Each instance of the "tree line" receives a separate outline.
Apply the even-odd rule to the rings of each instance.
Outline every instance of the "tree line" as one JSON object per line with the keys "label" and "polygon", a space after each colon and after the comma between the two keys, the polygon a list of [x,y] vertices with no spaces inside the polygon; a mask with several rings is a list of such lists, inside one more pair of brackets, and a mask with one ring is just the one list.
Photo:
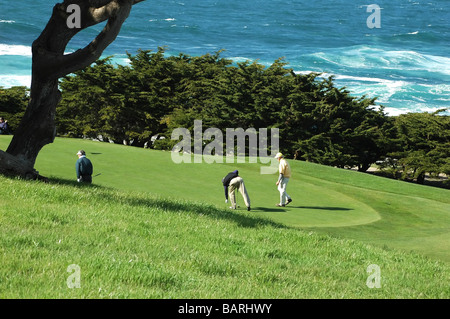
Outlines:
{"label": "tree line", "polygon": [[[221,52],[199,56],[180,55],[166,57],[164,48],[159,48],[156,52],[140,50],[135,56],[128,53],[129,65],[113,65],[111,57],[99,60],[90,66],[62,78],[59,85],[63,97],[57,108],[56,124],[58,136],[85,138],[100,138],[104,141],[171,150],[178,141],[170,139],[173,129],[181,127],[193,130],[194,120],[202,119],[203,129],[214,127],[224,131],[228,128],[279,128],[280,150],[288,157],[342,168],[357,167],[359,171],[367,171],[370,166],[377,162],[387,175],[404,180],[413,180],[423,184],[426,175],[450,174],[450,117],[442,110],[432,113],[410,113],[392,117],[385,114],[383,107],[375,107],[376,98],[353,97],[347,89],[336,87],[333,77],[323,78],[320,73],[296,74],[282,58],[267,67],[257,62],[234,62],[221,56]],[[13,131],[23,115],[28,102],[29,89],[25,87],[14,87],[8,89],[0,88],[0,115],[7,119]],[[157,135],[167,137],[153,142],[151,138]]]}

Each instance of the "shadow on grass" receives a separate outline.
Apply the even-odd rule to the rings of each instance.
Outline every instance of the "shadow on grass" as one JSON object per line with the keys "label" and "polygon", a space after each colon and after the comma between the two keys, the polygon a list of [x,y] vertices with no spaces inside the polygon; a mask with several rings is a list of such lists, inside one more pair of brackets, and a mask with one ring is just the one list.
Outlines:
{"label": "shadow on grass", "polygon": [[277,228],[288,228],[287,226],[271,221],[271,220],[251,215],[253,211],[247,212],[243,212],[218,208],[216,206],[209,204],[194,203],[186,201],[179,201],[172,199],[136,198],[125,197],[124,201],[131,206],[135,206],[156,208],[176,213],[177,212],[183,212],[192,213],[209,217],[213,219],[220,219],[235,222],[239,227],[254,228],[269,226]]}
{"label": "shadow on grass", "polygon": [[112,191],[112,188],[107,187],[100,185],[95,184],[94,180],[92,184],[86,183],[80,183],[75,180],[77,179],[68,179],[52,177],[48,177],[48,183],[51,184],[55,184],[67,186],[80,187],[94,188],[107,189],[111,189]]}
{"label": "shadow on grass", "polygon": [[121,205],[127,205],[133,207],[142,207],[150,209],[157,209],[175,213],[192,213],[205,216],[214,219],[220,219],[230,221],[235,223],[241,227],[255,228],[268,226],[276,228],[289,228],[289,226],[284,225],[258,215],[258,211],[262,212],[283,213],[293,208],[302,209],[330,210],[335,211],[348,211],[353,209],[340,207],[304,206],[268,207],[253,207],[250,212],[242,210],[235,211],[227,209],[219,208],[211,204],[194,202],[190,202],[185,200],[157,197],[153,194],[149,193],[134,194],[130,192],[124,192],[118,189],[95,184],[95,179],[93,184],[79,183],[73,179],[68,179],[53,177],[48,177],[48,183],[52,185],[58,185],[96,190],[91,193],[93,201],[102,202],[110,202],[114,201]]}
{"label": "shadow on grass", "polygon": [[271,212],[286,212],[285,208],[281,207],[256,207],[252,208],[252,211],[256,211]]}
{"label": "shadow on grass", "polygon": [[352,208],[336,207],[330,207],[312,206],[290,206],[291,208],[308,209],[322,210],[339,211],[348,211],[353,210]]}
{"label": "shadow on grass", "polygon": [[[85,187],[86,189],[93,188],[97,189],[95,197],[96,201],[109,201],[114,200],[123,205],[127,205],[136,207],[153,208],[175,213],[181,213],[186,212],[206,216],[215,219],[220,219],[235,222],[238,226],[243,227],[255,228],[267,226],[278,228],[289,228],[286,226],[267,219],[255,216],[251,216],[251,212],[239,212],[230,210],[222,209],[210,204],[196,203],[185,200],[181,200],[165,198],[154,198],[155,195],[141,193],[140,197],[131,193],[121,191],[116,189],[98,185],[94,184],[79,183],[75,180],[50,177],[49,184],[55,184],[74,187]],[[117,191],[114,195],[112,200],[110,191]]]}
{"label": "shadow on grass", "polygon": [[294,206],[288,205],[290,206],[282,207],[273,207],[275,208],[267,207],[256,207],[252,209],[256,211],[271,212],[275,212],[273,213],[280,212],[284,212],[289,211],[286,209],[293,209],[291,208],[300,209],[307,209],[320,210],[341,211],[348,211],[353,210],[352,208],[336,207],[332,207],[312,206]]}

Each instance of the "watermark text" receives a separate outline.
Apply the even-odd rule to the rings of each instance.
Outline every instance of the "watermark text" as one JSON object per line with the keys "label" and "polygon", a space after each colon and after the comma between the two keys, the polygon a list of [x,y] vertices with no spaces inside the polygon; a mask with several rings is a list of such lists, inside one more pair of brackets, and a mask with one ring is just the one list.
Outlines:
{"label": "watermark text", "polygon": [[367,27],[371,29],[376,28],[381,28],[381,9],[379,5],[375,4],[370,4],[372,5],[368,5],[366,11],[367,13],[371,13],[367,19],[366,22]]}
{"label": "watermark text", "polygon": [[171,140],[181,140],[172,148],[172,161],[177,164],[184,163],[233,163],[247,163],[253,163],[272,164],[268,167],[261,167],[261,174],[273,174],[277,169],[277,161],[273,158],[273,154],[279,152],[279,129],[275,128],[270,129],[270,147],[271,155],[269,155],[269,129],[263,127],[258,131],[252,127],[245,130],[242,128],[227,128],[225,134],[225,150],[224,147],[224,134],[219,128],[208,128],[203,133],[203,125],[202,120],[194,120],[193,139],[189,129],[183,128],[177,128],[172,131]]}

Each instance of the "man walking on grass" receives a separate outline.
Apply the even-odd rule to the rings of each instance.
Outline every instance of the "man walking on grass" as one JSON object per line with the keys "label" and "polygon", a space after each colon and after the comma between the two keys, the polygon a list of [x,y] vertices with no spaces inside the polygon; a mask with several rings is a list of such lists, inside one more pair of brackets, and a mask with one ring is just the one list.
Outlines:
{"label": "man walking on grass", "polygon": [[81,150],[77,152],[78,159],[76,163],[76,169],[77,181],[79,182],[92,183],[92,180],[93,166],[91,162],[86,156],[85,150]]}
{"label": "man walking on grass", "polygon": [[236,209],[236,197],[235,192],[237,188],[239,190],[243,198],[248,211],[251,211],[250,204],[250,199],[247,192],[243,179],[238,175],[238,170],[229,173],[221,180],[224,186],[225,194],[225,198],[226,198],[225,202],[228,203],[228,196],[230,197],[231,203],[231,209]]}
{"label": "man walking on grass", "polygon": [[292,201],[291,197],[287,194],[286,189],[287,189],[287,185],[291,176],[291,171],[289,163],[287,162],[282,153],[277,153],[275,157],[279,162],[279,177],[276,183],[277,186],[280,193],[280,203],[276,204],[277,207],[284,207]]}

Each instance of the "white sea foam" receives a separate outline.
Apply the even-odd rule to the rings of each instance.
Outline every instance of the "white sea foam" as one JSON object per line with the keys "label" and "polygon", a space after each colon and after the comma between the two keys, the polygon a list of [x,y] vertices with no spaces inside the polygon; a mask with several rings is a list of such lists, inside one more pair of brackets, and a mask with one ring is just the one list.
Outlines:
{"label": "white sea foam", "polygon": [[427,60],[428,61],[424,64],[428,67],[425,69],[432,71],[440,73],[447,75],[450,75],[450,58],[446,57],[438,56],[424,55],[424,56]]}
{"label": "white sea foam", "polygon": [[9,88],[15,86],[23,86],[30,87],[31,85],[31,75],[0,75],[0,86],[4,87],[5,88]]}
{"label": "white sea foam", "polygon": [[131,63],[130,59],[125,57],[113,57],[112,60],[113,63],[116,64],[124,66],[129,66]]}
{"label": "white sea foam", "polygon": [[386,107],[384,110],[387,115],[392,116],[397,116],[403,114],[405,114],[411,112],[413,111],[407,108],[400,108]]}
{"label": "white sea foam", "polygon": [[18,45],[17,45],[0,44],[0,55],[7,55],[26,56],[32,56],[32,51],[30,46]]}
{"label": "white sea foam", "polygon": [[152,22],[156,22],[161,21],[172,22],[177,20],[174,18],[167,18],[165,19],[150,19],[147,21]]}
{"label": "white sea foam", "polygon": [[433,113],[443,108],[435,107],[429,107],[425,104],[417,104],[416,107],[412,108],[411,107],[405,108],[400,108],[386,107],[384,110],[387,115],[391,116],[395,116],[408,113],[421,113],[425,112],[429,113]]}
{"label": "white sea foam", "polygon": [[335,65],[349,69],[371,69],[375,68],[381,70],[422,71],[450,75],[450,58],[447,57],[424,54],[410,50],[384,50],[380,48],[376,48],[365,46],[356,46],[349,48],[336,49],[326,52],[317,52],[309,55],[318,61],[323,61]]}
{"label": "white sea foam", "polygon": [[236,63],[241,62],[249,62],[251,63],[255,61],[252,59],[251,59],[244,57],[238,56],[236,57],[232,57],[230,58],[232,61]]}
{"label": "white sea foam", "polygon": [[[401,80],[387,79],[375,77],[367,77],[325,73],[321,73],[320,78],[327,78],[332,75],[335,77],[335,83],[337,87],[345,86],[352,96],[365,96],[369,98],[377,97],[376,104],[385,106],[385,112],[389,115],[397,115],[412,112],[432,112],[450,106],[446,103],[450,101],[450,84],[420,84],[405,80]],[[306,75],[314,71],[297,71],[294,73]],[[430,96],[434,97],[430,101]]]}

